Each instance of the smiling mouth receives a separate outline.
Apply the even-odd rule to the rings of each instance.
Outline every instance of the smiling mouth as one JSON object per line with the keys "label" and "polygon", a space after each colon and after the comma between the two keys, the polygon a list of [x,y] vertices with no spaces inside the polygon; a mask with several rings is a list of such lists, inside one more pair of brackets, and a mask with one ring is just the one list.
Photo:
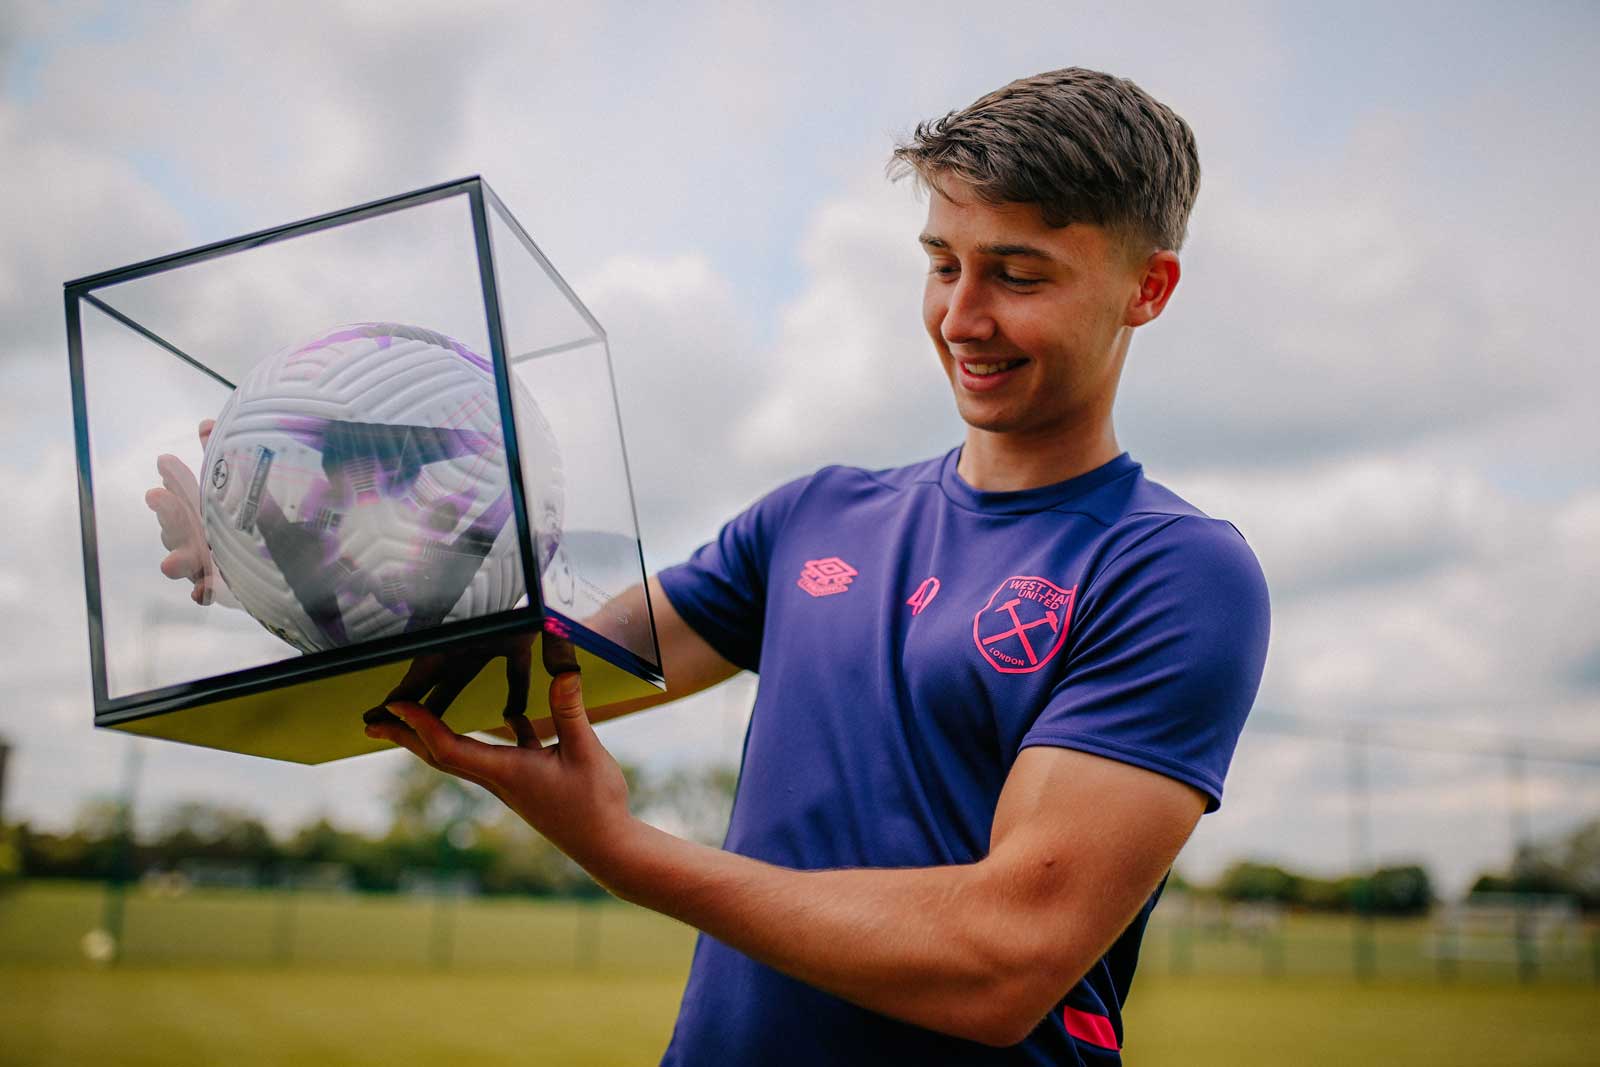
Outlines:
{"label": "smiling mouth", "polygon": [[983,363],[962,361],[961,365],[968,373],[976,377],[987,377],[1002,373],[1020,366],[1027,362],[1026,358],[1013,360]]}

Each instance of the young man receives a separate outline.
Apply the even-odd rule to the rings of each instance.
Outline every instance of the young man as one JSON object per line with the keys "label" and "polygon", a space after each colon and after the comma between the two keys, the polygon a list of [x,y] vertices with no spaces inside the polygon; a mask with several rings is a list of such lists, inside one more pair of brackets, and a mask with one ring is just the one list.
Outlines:
{"label": "young man", "polygon": [[717,539],[651,582],[673,699],[750,669],[762,676],[725,850],[684,842],[631,818],[620,771],[593,735],[574,673],[557,676],[550,695],[557,746],[542,748],[524,719],[517,748],[461,738],[417,703],[390,704],[403,723],[369,727],[440,768],[486,786],[619,896],[703,930],[665,1064],[1115,1063],[1140,936],[1172,862],[1203,812],[1217,809],[1227,768],[1259,681],[1267,645],[1268,596],[1255,558],[1237,531],[1148,480],[1115,440],[1112,404],[1133,331],[1159,316],[1178,283],[1180,249],[1200,170],[1187,124],[1130,82],[1072,68],[1018,81],[918,131],[894,158],[927,188],[925,325],[967,427],[962,445],[944,456],[892,471],[830,467],[780,488],[725,525]]}

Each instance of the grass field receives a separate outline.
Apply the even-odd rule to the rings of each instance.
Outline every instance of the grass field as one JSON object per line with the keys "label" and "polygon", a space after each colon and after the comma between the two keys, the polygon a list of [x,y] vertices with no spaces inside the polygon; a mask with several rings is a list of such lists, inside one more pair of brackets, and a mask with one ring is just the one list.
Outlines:
{"label": "grass field", "polygon": [[[429,900],[229,892],[195,893],[176,899],[130,894],[126,908],[126,962],[109,969],[84,962],[78,941],[102,919],[103,896],[96,887],[34,886],[0,895],[0,1064],[454,1064],[652,1064],[669,1036],[694,935],[679,924],[614,903],[458,902],[438,911]],[[1190,976],[1171,974],[1157,936],[1128,1006],[1126,1063],[1139,1067],[1293,1063],[1293,1067],[1357,1063],[1566,1065],[1595,1063],[1600,1045],[1600,989],[1583,981],[1545,981],[1527,988],[1493,977],[1444,985],[1418,976],[1358,985],[1329,964],[1320,975],[1289,966],[1283,978],[1251,973],[1258,954],[1251,947],[1214,946],[1221,969],[1210,968],[1212,947],[1189,945]],[[1313,922],[1281,955],[1283,962],[1314,954],[1298,940],[1343,955],[1349,940]],[[1403,944],[1405,932],[1385,930],[1385,943]]]}

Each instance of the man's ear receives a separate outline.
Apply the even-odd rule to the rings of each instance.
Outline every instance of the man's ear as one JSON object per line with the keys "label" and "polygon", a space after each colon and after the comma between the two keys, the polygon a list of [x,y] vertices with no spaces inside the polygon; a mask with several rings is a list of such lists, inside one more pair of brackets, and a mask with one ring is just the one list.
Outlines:
{"label": "man's ear", "polygon": [[1161,250],[1151,254],[1144,263],[1136,292],[1128,307],[1124,324],[1136,328],[1155,319],[1161,314],[1177,285],[1181,275],[1180,263],[1176,252],[1169,250]]}

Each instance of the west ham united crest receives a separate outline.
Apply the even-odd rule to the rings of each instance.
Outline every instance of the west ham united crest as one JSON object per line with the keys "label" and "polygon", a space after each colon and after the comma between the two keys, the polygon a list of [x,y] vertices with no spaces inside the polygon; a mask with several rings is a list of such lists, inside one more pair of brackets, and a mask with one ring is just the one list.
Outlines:
{"label": "west ham united crest", "polygon": [[1004,581],[974,617],[973,634],[978,650],[993,668],[1003,673],[1029,673],[1039,670],[1054,657],[1064,644],[1077,587],[1065,588],[1038,576],[1013,576]]}

